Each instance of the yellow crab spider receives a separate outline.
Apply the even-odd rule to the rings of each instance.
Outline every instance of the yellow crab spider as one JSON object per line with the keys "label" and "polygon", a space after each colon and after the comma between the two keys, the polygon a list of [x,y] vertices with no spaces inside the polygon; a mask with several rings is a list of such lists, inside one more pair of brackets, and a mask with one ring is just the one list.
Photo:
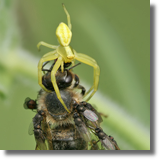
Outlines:
{"label": "yellow crab spider", "polygon": [[92,97],[97,90],[99,81],[100,70],[95,60],[90,57],[86,55],[81,53],[77,53],[74,49],[72,49],[69,45],[71,41],[72,34],[71,29],[71,23],[70,16],[63,3],[62,5],[64,10],[67,16],[68,25],[62,22],[59,25],[56,30],[56,34],[58,41],[60,45],[55,46],[44,42],[43,41],[39,42],[37,46],[38,48],[39,49],[41,45],[42,45],[49,48],[54,49],[54,50],[45,54],[40,60],[38,64],[38,82],[39,84],[42,88],[43,89],[48,92],[52,92],[50,90],[46,89],[42,83],[42,67],[44,62],[53,60],[57,59],[55,64],[51,72],[51,81],[53,85],[54,89],[56,93],[57,97],[67,111],[70,113],[70,112],[67,108],[61,97],[59,89],[56,82],[56,78],[55,75],[59,67],[61,66],[62,73],[64,69],[64,66],[63,68],[64,63],[70,63],[70,62],[74,63],[75,60],[77,60],[93,67],[94,69],[94,79],[93,86],[88,90],[84,96],[85,97],[90,93],[91,93],[89,97],[85,100],[87,101]]}

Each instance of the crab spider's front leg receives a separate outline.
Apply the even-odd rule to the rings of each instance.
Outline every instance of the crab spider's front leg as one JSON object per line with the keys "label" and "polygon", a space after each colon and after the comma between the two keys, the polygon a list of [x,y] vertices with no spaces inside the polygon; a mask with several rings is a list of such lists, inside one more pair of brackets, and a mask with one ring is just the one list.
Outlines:
{"label": "crab spider's front leg", "polygon": [[52,45],[42,41],[38,43],[37,46],[38,50],[40,50],[40,46],[42,45],[49,48],[53,49],[57,49],[58,46]]}
{"label": "crab spider's front leg", "polygon": [[71,113],[70,112],[62,99],[60,93],[59,89],[56,82],[56,78],[55,75],[57,71],[60,66],[60,65],[63,66],[60,64],[64,63],[62,57],[59,57],[56,62],[51,72],[51,81],[57,96],[57,97],[67,111],[67,112]]}
{"label": "crab spider's front leg", "polygon": [[79,61],[89,65],[93,67],[94,69],[94,81],[93,85],[85,95],[84,97],[86,97],[93,89],[93,92],[91,94],[86,100],[87,101],[94,95],[97,90],[99,81],[100,69],[95,60],[88,56],[84,54],[78,53],[76,53],[75,49],[74,51],[75,55],[75,59]]}
{"label": "crab spider's front leg", "polygon": [[43,89],[48,92],[52,92],[50,90],[46,89],[44,85],[42,83],[42,67],[44,62],[53,60],[58,58],[58,54],[55,54],[55,52],[52,52],[52,55],[51,52],[48,52],[51,54],[47,56],[41,58],[38,64],[38,82],[42,89]]}

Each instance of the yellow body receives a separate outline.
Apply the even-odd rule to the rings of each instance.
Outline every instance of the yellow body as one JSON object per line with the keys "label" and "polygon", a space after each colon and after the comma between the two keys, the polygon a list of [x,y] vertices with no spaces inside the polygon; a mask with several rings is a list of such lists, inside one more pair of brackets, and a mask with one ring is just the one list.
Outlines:
{"label": "yellow body", "polygon": [[100,70],[95,60],[88,56],[84,54],[80,53],[78,53],[73,49],[69,46],[72,37],[71,26],[70,16],[66,9],[64,5],[63,6],[64,10],[67,16],[68,24],[68,25],[62,22],[59,25],[56,30],[56,35],[60,45],[56,46],[55,45],[51,45],[42,41],[38,43],[37,47],[39,48],[42,45],[52,49],[54,49],[55,50],[48,53],[46,53],[40,60],[38,66],[38,80],[39,84],[45,91],[50,92],[52,92],[50,90],[46,89],[42,83],[42,67],[44,62],[53,60],[57,59],[57,60],[51,72],[51,80],[55,91],[57,95],[57,97],[63,105],[65,109],[69,112],[69,111],[66,106],[61,97],[58,86],[57,85],[55,75],[60,65],[63,73],[64,67],[63,68],[64,63],[67,63],[72,62],[73,65],[74,63],[74,61],[77,60],[93,67],[94,69],[94,83],[93,85],[87,92],[84,96],[85,97],[90,93],[91,93],[89,97],[85,100],[87,101],[92,97],[97,90],[99,81]]}

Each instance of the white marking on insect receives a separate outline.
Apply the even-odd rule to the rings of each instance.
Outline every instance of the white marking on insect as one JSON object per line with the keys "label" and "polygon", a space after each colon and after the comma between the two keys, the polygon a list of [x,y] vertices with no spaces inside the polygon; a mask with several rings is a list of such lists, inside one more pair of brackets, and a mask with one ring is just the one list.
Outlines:
{"label": "white marking on insect", "polygon": [[89,110],[85,110],[83,113],[84,116],[91,121],[95,122],[96,121],[98,120],[98,117],[93,111]]}

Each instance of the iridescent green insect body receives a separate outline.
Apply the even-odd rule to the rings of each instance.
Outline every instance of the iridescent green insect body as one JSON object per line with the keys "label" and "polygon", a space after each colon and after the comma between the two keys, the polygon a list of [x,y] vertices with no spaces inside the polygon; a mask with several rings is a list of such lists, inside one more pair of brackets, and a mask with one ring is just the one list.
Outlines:
{"label": "iridescent green insect body", "polygon": [[[74,61],[77,60],[88,65],[92,66],[94,69],[94,82],[92,86],[86,93],[84,96],[84,98],[88,95],[89,95],[87,99],[85,100],[87,101],[92,97],[97,90],[99,81],[100,70],[99,67],[94,59],[86,55],[81,53],[77,53],[74,49],[72,49],[69,45],[71,41],[72,36],[71,27],[71,23],[70,16],[64,5],[63,4],[63,8],[67,16],[68,25],[62,22],[59,25],[56,30],[56,34],[58,41],[60,45],[57,46],[46,43],[42,41],[38,43],[37,47],[39,49],[41,45],[42,45],[49,48],[54,49],[54,50],[45,54],[40,60],[38,66],[38,82],[41,87],[46,91],[49,92],[53,92],[49,90],[45,88],[45,87],[42,83],[42,67],[44,62],[53,60],[57,59],[55,64],[51,72],[51,79],[54,89],[56,93],[57,97],[67,111],[70,112],[67,108],[61,97],[59,89],[57,85],[55,75],[59,67],[61,66],[62,73],[64,69],[64,66],[63,68],[64,63],[69,63],[71,62],[74,66]],[[90,95],[88,94],[91,93]]]}

